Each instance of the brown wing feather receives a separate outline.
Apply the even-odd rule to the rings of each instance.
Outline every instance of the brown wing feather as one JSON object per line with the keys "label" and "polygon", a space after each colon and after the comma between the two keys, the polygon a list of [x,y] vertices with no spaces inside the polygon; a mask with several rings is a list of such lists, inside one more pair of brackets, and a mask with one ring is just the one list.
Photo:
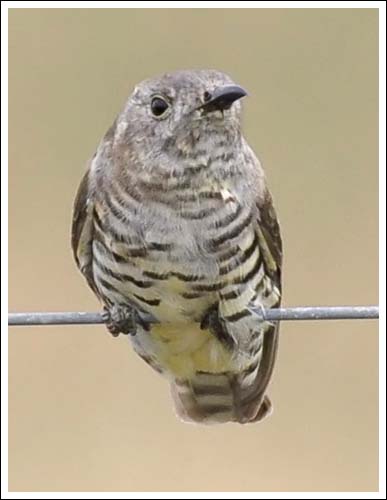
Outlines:
{"label": "brown wing feather", "polygon": [[[82,179],[74,202],[72,226],[71,237],[71,243],[74,257],[78,267],[85,277],[89,285],[98,297],[99,295],[94,279],[92,268],[92,245],[94,234],[95,187],[91,179],[91,165],[98,152],[97,152],[89,163],[88,168]],[[105,135],[101,143],[100,148],[104,152],[108,151],[116,129],[117,119],[116,119]],[[101,164],[103,155],[99,154],[99,164]]]}
{"label": "brown wing feather", "polygon": [[[262,356],[256,378],[252,384],[247,390],[243,390],[238,376],[234,382],[234,388],[235,394],[239,394],[239,413],[241,422],[253,422],[261,420],[271,413],[271,404],[269,399],[265,394],[266,390],[271,378],[274,366],[278,345],[279,325],[275,324],[266,330],[264,339]],[[257,203],[258,213],[257,229],[260,249],[263,259],[266,272],[272,280],[274,285],[281,291],[282,244],[278,220],[273,205],[270,193],[267,191],[262,201]],[[276,305],[280,306],[280,299]]]}
{"label": "brown wing feather", "polygon": [[259,212],[258,225],[260,245],[267,272],[270,277],[279,290],[281,290],[282,251],[282,242],[278,220],[273,204],[272,198],[268,190],[267,190],[262,201],[257,204],[257,207]]}
{"label": "brown wing feather", "polygon": [[93,219],[94,205],[94,193],[90,183],[89,169],[84,175],[78,189],[74,204],[71,235],[71,243],[74,257],[78,267],[86,279],[93,291],[98,295],[97,289],[95,285],[92,268],[92,245],[94,233]]}

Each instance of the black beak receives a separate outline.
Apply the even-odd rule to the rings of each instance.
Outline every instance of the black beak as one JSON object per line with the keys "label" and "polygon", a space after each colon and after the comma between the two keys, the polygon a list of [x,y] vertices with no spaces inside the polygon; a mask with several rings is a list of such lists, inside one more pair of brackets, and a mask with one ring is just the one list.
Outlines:
{"label": "black beak", "polygon": [[239,86],[230,85],[228,86],[222,87],[215,90],[212,94],[208,93],[205,94],[205,98],[206,102],[202,105],[201,105],[199,109],[202,109],[207,112],[211,111],[220,110],[222,111],[230,108],[233,103],[237,100],[247,95],[247,92],[243,88]]}

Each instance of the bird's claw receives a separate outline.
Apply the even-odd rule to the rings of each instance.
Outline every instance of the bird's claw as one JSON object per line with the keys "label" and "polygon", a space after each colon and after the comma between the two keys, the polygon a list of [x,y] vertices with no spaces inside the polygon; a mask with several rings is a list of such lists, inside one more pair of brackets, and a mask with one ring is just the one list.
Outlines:
{"label": "bird's claw", "polygon": [[266,311],[263,305],[261,304],[254,304],[254,308],[250,307],[248,308],[251,312],[253,314],[261,321],[265,321],[266,319]]}
{"label": "bird's claw", "polygon": [[107,328],[110,333],[116,338],[120,333],[132,335],[135,335],[137,327],[139,320],[137,311],[133,307],[129,306],[115,306],[108,308],[105,306],[102,313],[102,317]]}

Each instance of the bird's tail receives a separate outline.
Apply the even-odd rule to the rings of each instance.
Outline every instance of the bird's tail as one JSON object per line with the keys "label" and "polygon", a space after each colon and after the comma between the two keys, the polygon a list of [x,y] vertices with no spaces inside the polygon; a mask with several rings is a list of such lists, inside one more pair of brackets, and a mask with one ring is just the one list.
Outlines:
{"label": "bird's tail", "polygon": [[230,374],[217,374],[198,372],[191,380],[175,380],[171,386],[176,412],[181,419],[187,422],[209,424],[232,422],[246,423],[259,421],[271,413],[271,404],[269,398],[263,394],[253,394],[234,376]]}

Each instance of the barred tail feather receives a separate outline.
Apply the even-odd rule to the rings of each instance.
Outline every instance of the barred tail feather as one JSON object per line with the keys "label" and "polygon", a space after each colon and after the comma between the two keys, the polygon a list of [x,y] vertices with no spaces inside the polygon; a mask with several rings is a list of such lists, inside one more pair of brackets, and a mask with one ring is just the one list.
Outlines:
{"label": "barred tail feather", "polygon": [[271,403],[267,396],[255,398],[230,374],[197,373],[192,380],[176,380],[170,385],[177,415],[184,421],[193,423],[212,424],[232,422],[247,423],[259,421],[271,413]]}

